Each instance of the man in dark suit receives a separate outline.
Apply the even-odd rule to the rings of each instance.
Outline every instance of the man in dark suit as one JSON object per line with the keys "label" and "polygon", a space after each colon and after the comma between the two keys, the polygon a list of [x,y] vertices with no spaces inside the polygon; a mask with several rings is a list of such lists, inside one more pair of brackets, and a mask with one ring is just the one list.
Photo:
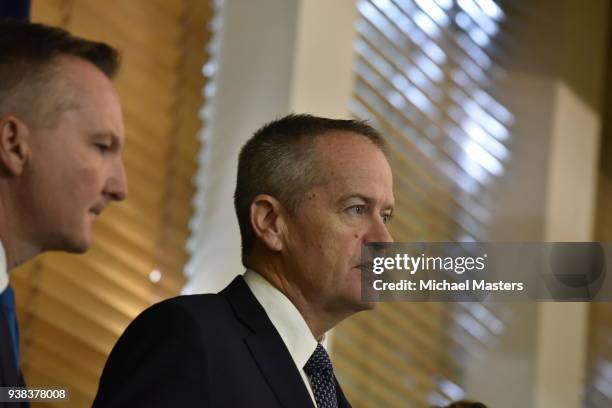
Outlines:
{"label": "man in dark suit", "polygon": [[59,250],[71,252],[83,252],[90,246],[92,223],[110,201],[124,199],[126,195],[126,178],[121,156],[124,134],[122,115],[118,97],[111,80],[118,67],[117,52],[107,45],[74,37],[61,29],[20,21],[0,20],[0,387],[24,386],[20,368],[19,335],[15,313],[15,302],[9,279],[9,271],[43,251]]}
{"label": "man in dark suit", "polygon": [[219,407],[350,407],[333,373],[332,364],[322,343],[326,332],[351,314],[374,306],[361,299],[361,246],[366,242],[391,242],[386,224],[393,209],[392,174],[383,150],[383,141],[375,130],[363,122],[321,118],[308,115],[291,115],[263,126],[244,146],[239,157],[237,182],[234,200],[242,238],[242,259],[247,271],[218,294],[183,296],[164,301],[143,312],[127,329],[114,348],[104,369],[94,407],[167,407],[182,406]]}

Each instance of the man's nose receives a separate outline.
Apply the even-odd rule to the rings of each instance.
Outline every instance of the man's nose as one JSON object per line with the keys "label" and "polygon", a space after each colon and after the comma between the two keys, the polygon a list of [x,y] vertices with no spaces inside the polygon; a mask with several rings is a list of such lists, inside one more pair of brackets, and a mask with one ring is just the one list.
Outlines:
{"label": "man's nose", "polygon": [[128,192],[127,178],[124,165],[122,160],[120,159],[119,163],[115,167],[111,175],[111,176],[107,182],[106,193],[112,200],[117,201],[122,201],[127,198]]}
{"label": "man's nose", "polygon": [[387,225],[383,221],[382,217],[374,216],[371,224],[368,233],[365,238],[367,242],[384,242],[389,243],[394,242],[393,238],[389,232]]}

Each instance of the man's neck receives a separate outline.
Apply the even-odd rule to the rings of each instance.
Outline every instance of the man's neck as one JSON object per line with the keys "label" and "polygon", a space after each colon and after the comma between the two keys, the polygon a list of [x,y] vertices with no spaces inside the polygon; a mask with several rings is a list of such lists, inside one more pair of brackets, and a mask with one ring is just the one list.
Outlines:
{"label": "man's neck", "polygon": [[294,305],[298,310],[306,322],[313,335],[317,341],[322,341],[324,334],[347,316],[340,317],[334,316],[327,312],[322,305],[317,305],[305,296],[299,286],[287,279],[287,275],[277,266],[272,263],[255,261],[250,268],[257,272],[273,286],[285,295]]}
{"label": "man's neck", "polygon": [[40,248],[32,244],[23,236],[16,221],[20,218],[6,210],[6,203],[0,203],[0,240],[3,244],[6,256],[7,272],[34,257],[41,252]]}

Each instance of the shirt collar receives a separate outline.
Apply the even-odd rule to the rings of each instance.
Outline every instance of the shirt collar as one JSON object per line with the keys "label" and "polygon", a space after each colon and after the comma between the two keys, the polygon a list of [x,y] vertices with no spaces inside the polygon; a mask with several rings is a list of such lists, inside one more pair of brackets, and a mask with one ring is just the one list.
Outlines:
{"label": "shirt collar", "polygon": [[262,306],[285,344],[296,366],[300,369],[302,369],[316,348],[318,344],[300,312],[290,300],[258,273],[252,270],[248,269],[244,275],[244,279],[256,298]]}
{"label": "shirt collar", "polygon": [[8,285],[9,281],[8,280],[8,276],[6,256],[4,248],[4,247],[1,240],[0,243],[0,293],[4,291]]}

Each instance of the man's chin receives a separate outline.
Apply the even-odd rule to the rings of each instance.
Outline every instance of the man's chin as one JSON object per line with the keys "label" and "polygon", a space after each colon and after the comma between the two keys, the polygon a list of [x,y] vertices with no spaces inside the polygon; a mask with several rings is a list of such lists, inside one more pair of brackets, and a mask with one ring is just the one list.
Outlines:
{"label": "man's chin", "polygon": [[371,310],[375,308],[377,304],[377,302],[368,301],[364,301],[362,300],[359,304],[357,312]]}
{"label": "man's chin", "polygon": [[90,236],[83,236],[81,237],[71,237],[71,239],[64,240],[57,248],[54,248],[54,250],[77,254],[82,254],[86,252],[91,246],[92,242]]}
{"label": "man's chin", "polygon": [[83,254],[88,251],[88,249],[91,247],[89,245],[85,246],[81,246],[75,247],[73,249],[65,251],[68,252],[76,254]]}
{"label": "man's chin", "polygon": [[353,298],[348,306],[348,309],[350,309],[351,313],[356,313],[360,312],[374,309],[376,306],[376,302],[367,301],[361,298],[357,299]]}
{"label": "man's chin", "polygon": [[377,302],[369,301],[368,302],[364,302],[364,306],[365,304],[364,310],[371,310],[377,307]]}

